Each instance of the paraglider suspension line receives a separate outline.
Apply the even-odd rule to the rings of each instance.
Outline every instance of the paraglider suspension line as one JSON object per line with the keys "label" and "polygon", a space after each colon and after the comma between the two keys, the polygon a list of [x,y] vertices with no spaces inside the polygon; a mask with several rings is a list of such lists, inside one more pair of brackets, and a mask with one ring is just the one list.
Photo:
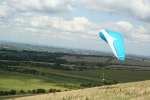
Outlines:
{"label": "paraglider suspension line", "polygon": [[105,71],[103,66],[103,70],[102,73],[103,71],[102,76],[102,80],[104,83],[105,79]]}

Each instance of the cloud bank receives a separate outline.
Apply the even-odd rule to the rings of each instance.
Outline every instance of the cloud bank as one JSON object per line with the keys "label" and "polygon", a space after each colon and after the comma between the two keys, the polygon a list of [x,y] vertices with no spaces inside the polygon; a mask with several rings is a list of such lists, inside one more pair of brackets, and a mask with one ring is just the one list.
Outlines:
{"label": "cloud bank", "polygon": [[[32,37],[33,41],[36,38],[43,37],[46,45],[48,41],[49,42],[53,43],[53,38],[57,39],[61,38],[64,43],[74,41],[79,48],[86,44],[86,48],[97,48],[96,46],[98,42],[98,38],[97,34],[101,29],[105,28],[121,32],[127,42],[127,47],[131,48],[131,42],[136,44],[137,46],[140,42],[142,44],[146,44],[150,43],[150,31],[149,33],[150,25],[150,0],[83,0],[79,1],[73,0],[4,0],[0,2],[0,25],[1,23],[0,29],[8,28],[13,31],[14,36],[15,36],[21,33],[26,37]],[[101,15],[106,21],[94,21],[95,19],[97,20],[101,19]],[[148,46],[143,46],[143,48],[148,49]],[[0,33],[1,36],[5,34],[5,33]],[[13,40],[17,37],[12,36]],[[77,41],[84,44],[80,45]],[[92,14],[95,14],[93,15],[98,17],[92,17]],[[10,32],[6,32],[9,37],[8,33]],[[115,18],[115,20],[112,19]],[[113,16],[108,16],[111,15]]]}

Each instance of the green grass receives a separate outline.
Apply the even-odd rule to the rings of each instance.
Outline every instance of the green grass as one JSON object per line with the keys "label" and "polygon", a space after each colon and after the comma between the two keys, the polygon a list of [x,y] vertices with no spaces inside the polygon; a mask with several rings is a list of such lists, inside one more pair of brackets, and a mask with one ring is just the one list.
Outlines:
{"label": "green grass", "polygon": [[73,78],[77,78],[78,80],[76,81],[80,82],[85,81],[87,78],[87,81],[93,81],[97,82],[101,81],[103,73],[105,73],[105,78],[111,80],[115,80],[121,83],[125,82],[140,81],[145,80],[149,80],[150,78],[150,71],[138,70],[122,69],[123,70],[112,69],[108,69],[102,70],[104,69],[91,70],[77,71],[73,71],[57,70],[48,68],[44,68],[40,67],[41,68],[34,68],[36,69],[43,72],[48,72],[46,73],[53,74],[51,73],[65,77],[71,77],[73,80]]}
{"label": "green grass", "polygon": [[[30,90],[40,88],[47,89],[51,88],[64,89],[75,88],[79,88],[79,86],[81,83],[94,82],[100,82],[102,78],[102,76],[103,70],[94,70],[76,71],[71,71],[57,70],[48,68],[36,67],[25,67],[27,68],[34,69],[41,72],[45,73],[45,75],[44,76],[40,76],[27,74],[23,74],[19,73],[11,72],[0,71],[0,90],[8,90],[12,89],[19,90],[23,89],[24,90]],[[126,82],[137,81],[146,80],[150,79],[150,71],[141,71],[123,70],[116,70],[108,69],[110,70],[105,70],[105,78],[111,80],[115,80],[122,83],[122,82]]]}
{"label": "green grass", "polygon": [[96,70],[80,71],[73,71],[65,72],[69,74],[69,73],[73,75],[77,75],[85,77],[84,76],[95,79],[99,80],[97,79],[102,79],[102,75],[103,71],[105,73],[105,77],[106,79],[110,79],[115,80],[122,83],[123,82],[129,82],[136,81],[149,80],[150,78],[150,71],[145,71],[139,70],[141,71],[129,70],[118,70],[109,69],[105,70]]}
{"label": "green grass", "polygon": [[32,75],[28,75],[19,73],[7,72],[2,72],[1,70],[0,75],[0,90],[8,90],[12,89],[19,90],[23,89],[24,90],[30,90],[40,88],[47,89],[52,88],[56,88],[63,89],[63,87],[59,86],[55,83],[52,82],[47,79],[45,79],[41,77],[37,77]]}
{"label": "green grass", "polygon": [[[146,80],[150,80],[150,71],[142,71],[124,70],[116,70],[111,69],[103,70],[99,69],[95,70],[74,71],[58,70],[45,67],[27,66],[13,66],[15,67],[19,67],[29,69],[33,69],[41,73],[45,73],[45,75],[39,75],[25,74],[16,72],[0,71],[0,90],[6,91],[4,90],[9,90],[13,89],[18,91],[21,90],[26,90],[24,91],[40,88],[45,89],[47,90],[51,88],[60,89],[62,90],[67,89],[76,89],[80,88],[80,84],[82,83],[93,82],[101,82],[102,77],[102,73],[105,72],[105,78],[109,80],[115,80],[121,83],[127,82],[138,81]],[[13,98],[14,96],[8,96],[4,97],[0,97],[0,100],[8,98]]]}

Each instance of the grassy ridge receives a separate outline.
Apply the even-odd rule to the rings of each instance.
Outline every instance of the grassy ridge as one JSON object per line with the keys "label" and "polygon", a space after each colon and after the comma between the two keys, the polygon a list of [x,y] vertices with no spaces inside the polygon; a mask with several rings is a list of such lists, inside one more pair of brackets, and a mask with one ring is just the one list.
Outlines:
{"label": "grassy ridge", "polygon": [[106,86],[91,88],[76,90],[64,92],[52,94],[48,94],[32,96],[19,98],[13,99],[14,100],[150,100],[150,81],[144,81],[140,82],[126,83],[109,86]]}

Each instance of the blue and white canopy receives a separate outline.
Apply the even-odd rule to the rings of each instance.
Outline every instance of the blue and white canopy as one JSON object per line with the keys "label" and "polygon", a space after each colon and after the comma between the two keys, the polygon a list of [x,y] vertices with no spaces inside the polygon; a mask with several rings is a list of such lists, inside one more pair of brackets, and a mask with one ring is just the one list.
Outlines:
{"label": "blue and white canopy", "polygon": [[123,38],[120,33],[107,30],[104,29],[100,31],[99,34],[100,38],[101,38],[107,43],[108,43],[112,50],[114,54],[117,58],[118,60],[123,61],[125,60],[125,52]]}

